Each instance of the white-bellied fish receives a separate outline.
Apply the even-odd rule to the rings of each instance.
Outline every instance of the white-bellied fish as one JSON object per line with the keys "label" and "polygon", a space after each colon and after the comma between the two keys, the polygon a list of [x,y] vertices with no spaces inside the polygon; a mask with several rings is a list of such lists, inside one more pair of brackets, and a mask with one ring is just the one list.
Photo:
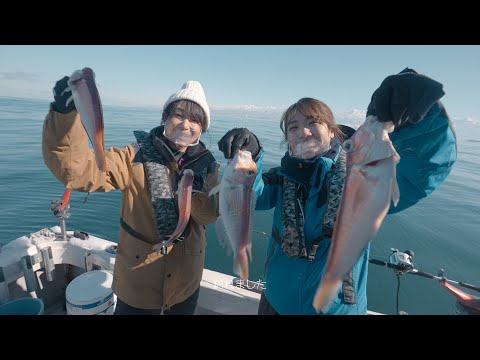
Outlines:
{"label": "white-bellied fish", "polygon": [[193,170],[189,169],[185,169],[179,182],[176,193],[177,193],[179,216],[177,225],[175,229],[165,242],[160,243],[153,246],[153,250],[160,251],[162,247],[167,247],[169,246],[182,235],[188,224],[190,218],[191,210],[191,201],[193,182],[194,178],[194,174]]}
{"label": "white-bellied fish", "polygon": [[104,127],[103,110],[99,94],[95,81],[95,74],[91,68],[87,67],[81,70],[75,70],[68,81],[68,85],[72,93],[75,106],[80,115],[82,123],[93,147],[97,166],[101,171],[106,172],[106,160],[104,148]]}
{"label": "white-bellied fish", "polygon": [[390,207],[391,200],[396,207],[400,196],[396,176],[396,164],[401,160],[387,134],[393,130],[393,122],[382,123],[372,116],[368,116],[364,122],[350,139],[345,141],[343,147],[347,153],[346,174],[344,189],[337,215],[324,274],[318,287],[313,302],[313,306],[317,312],[328,310],[333,299],[338,293],[344,277],[351,269],[380,227]]}
{"label": "white-bellied fish", "polygon": [[220,184],[211,191],[210,194],[219,191],[219,211],[220,215],[215,224],[216,231],[219,242],[229,250],[233,250],[234,260],[233,271],[244,280],[248,279],[249,268],[247,254],[248,252],[251,261],[252,253],[251,255],[253,225],[253,216],[255,205],[255,195],[252,190],[257,172],[257,167],[249,151],[245,151],[239,150],[229,162],[226,167]]}

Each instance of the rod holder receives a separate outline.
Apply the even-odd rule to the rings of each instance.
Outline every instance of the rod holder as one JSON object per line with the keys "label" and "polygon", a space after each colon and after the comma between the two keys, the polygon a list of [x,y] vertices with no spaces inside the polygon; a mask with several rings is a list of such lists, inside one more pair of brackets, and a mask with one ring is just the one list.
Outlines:
{"label": "rod holder", "polygon": [[93,270],[93,266],[92,255],[90,252],[86,252],[84,256],[85,264],[85,271],[88,272]]}
{"label": "rod holder", "polygon": [[24,276],[27,289],[27,291],[31,293],[36,291],[36,282],[35,275],[33,269],[31,258],[29,255],[26,255],[21,258],[21,266]]}
{"label": "rod holder", "polygon": [[55,274],[55,263],[54,265],[52,250],[50,246],[43,248],[41,250],[45,271],[45,273],[47,281],[54,281],[56,277]]}

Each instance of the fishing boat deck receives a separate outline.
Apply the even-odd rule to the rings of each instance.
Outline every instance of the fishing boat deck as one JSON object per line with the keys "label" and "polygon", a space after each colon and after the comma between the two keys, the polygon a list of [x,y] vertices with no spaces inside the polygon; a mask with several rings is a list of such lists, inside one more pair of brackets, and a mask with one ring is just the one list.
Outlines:
{"label": "fishing boat deck", "polygon": [[[0,304],[22,297],[37,297],[42,299],[45,307],[44,315],[66,315],[65,296],[65,291],[68,281],[92,269],[99,269],[113,271],[115,256],[116,243],[97,237],[83,233],[67,231],[67,240],[62,235],[61,230],[59,226],[48,229],[43,229],[37,232],[17,239],[0,249]],[[244,282],[235,277],[208,269],[204,269],[198,303],[195,315],[256,315],[262,287],[263,284],[256,282]],[[373,311],[368,314],[378,314]]]}

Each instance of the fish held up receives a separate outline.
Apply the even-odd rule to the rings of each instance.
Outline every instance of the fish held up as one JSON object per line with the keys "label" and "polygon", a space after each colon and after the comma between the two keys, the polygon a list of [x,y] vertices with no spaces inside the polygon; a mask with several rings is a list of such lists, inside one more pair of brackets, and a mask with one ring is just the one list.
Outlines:
{"label": "fish held up", "polygon": [[313,306],[317,312],[326,312],[330,307],[332,301],[338,293],[345,275],[349,272],[380,227],[392,203],[396,206],[400,197],[396,176],[396,166],[399,162],[400,158],[388,136],[394,127],[392,122],[380,122],[373,116],[368,116],[365,121],[350,139],[345,141],[343,148],[346,152],[347,161],[345,182],[342,198],[338,210],[325,270],[313,300]]}
{"label": "fish held up", "polygon": [[192,190],[194,178],[194,172],[190,169],[184,170],[181,178],[178,184],[178,187],[176,192],[178,201],[179,217],[177,225],[175,229],[165,242],[162,242],[153,246],[154,251],[161,252],[166,250],[161,250],[171,245],[180,237],[185,230],[189,222],[191,211],[191,204]]}
{"label": "fish held up", "polygon": [[76,109],[80,114],[81,120],[87,134],[94,150],[97,167],[104,173],[106,170],[106,158],[104,148],[104,125],[103,110],[99,93],[95,81],[95,74],[91,68],[86,67],[81,70],[77,70],[73,72],[68,81],[68,85],[71,90]]}
{"label": "fish held up", "polygon": [[226,247],[228,252],[233,252],[234,258],[234,262],[233,269],[234,273],[244,280],[248,279],[249,267],[247,254],[252,260],[252,253],[253,215],[255,207],[256,199],[255,195],[252,189],[257,173],[257,167],[249,151],[239,150],[229,162],[225,170],[220,184],[209,193],[212,194],[219,191],[219,211],[220,215],[215,224],[216,231],[218,240],[222,246]]}

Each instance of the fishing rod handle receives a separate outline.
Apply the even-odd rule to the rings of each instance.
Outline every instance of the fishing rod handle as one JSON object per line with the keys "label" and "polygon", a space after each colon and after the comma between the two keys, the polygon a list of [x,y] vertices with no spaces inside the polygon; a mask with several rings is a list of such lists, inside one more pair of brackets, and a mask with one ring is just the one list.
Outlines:
{"label": "fishing rod handle", "polygon": [[[371,258],[369,261],[370,263],[381,266],[390,268],[401,271],[405,270],[403,267],[387,262],[380,260]],[[410,274],[415,275],[427,278],[437,279],[441,279],[441,277],[433,275],[433,274],[415,269],[413,269],[406,273]],[[477,286],[463,282],[459,282],[446,278],[446,281],[453,282],[460,286],[474,290],[480,292],[480,286]]]}
{"label": "fishing rod handle", "polygon": [[390,268],[401,271],[403,271],[406,269],[401,266],[400,266],[387,262],[376,259],[371,258],[370,260],[369,258],[369,262],[373,264]]}
{"label": "fishing rod handle", "polygon": [[377,265],[383,266],[387,266],[387,263],[383,261],[375,259],[371,258],[373,259],[369,259],[369,262],[374,264]]}
{"label": "fishing rod handle", "polygon": [[430,278],[437,278],[437,276],[434,276],[434,275],[427,272],[425,272],[415,269],[415,272],[411,272],[411,274],[416,275],[423,277]]}
{"label": "fishing rod handle", "polygon": [[459,285],[463,287],[478,291],[479,293],[480,291],[480,287],[478,286],[473,285],[466,283],[462,282],[458,282],[458,286]]}

